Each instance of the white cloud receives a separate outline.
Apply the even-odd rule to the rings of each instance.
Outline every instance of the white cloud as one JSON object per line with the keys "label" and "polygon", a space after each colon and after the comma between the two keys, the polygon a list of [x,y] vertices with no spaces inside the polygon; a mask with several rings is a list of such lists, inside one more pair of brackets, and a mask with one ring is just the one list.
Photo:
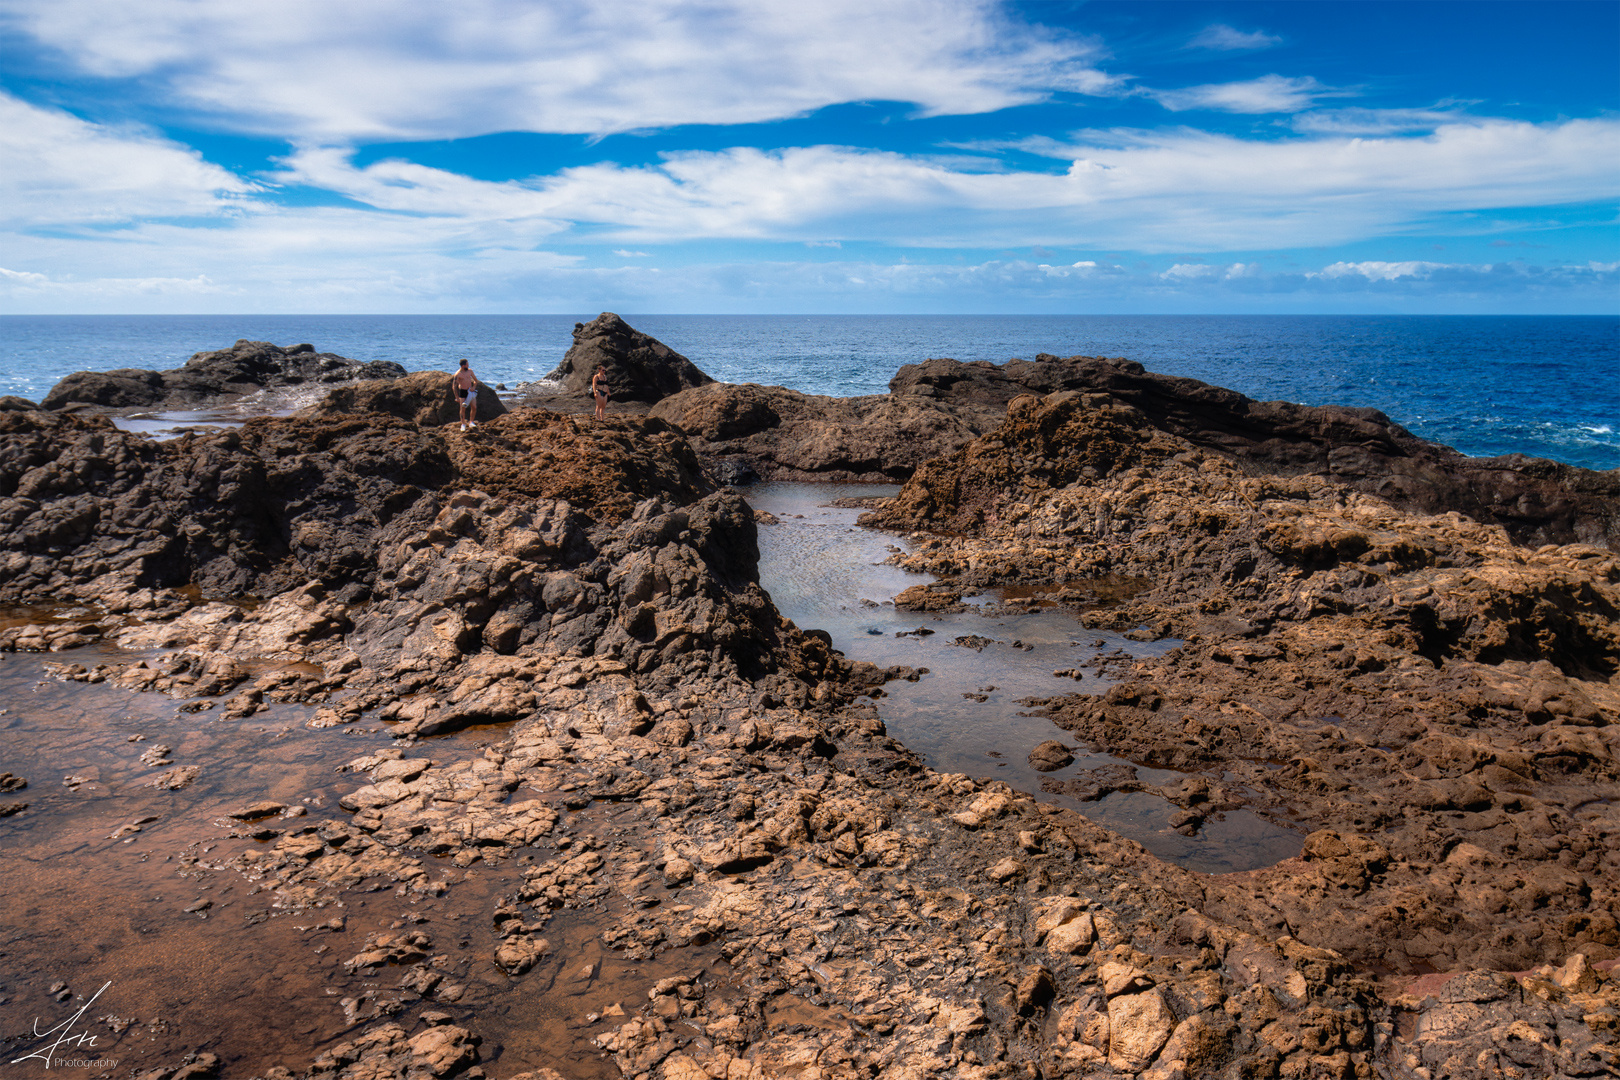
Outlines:
{"label": "white cloud", "polygon": [[1490,267],[1463,266],[1425,261],[1367,261],[1352,263],[1340,261],[1325,267],[1319,272],[1307,276],[1329,279],[1359,276],[1370,281],[1392,281],[1402,278],[1430,278],[1437,272],[1464,270],[1480,272],[1488,271]]}
{"label": "white cloud", "polygon": [[804,242],[804,246],[812,248],[824,248],[841,249],[842,245],[841,241],[835,240],[808,240]]}
{"label": "white cloud", "polygon": [[1376,109],[1355,107],[1302,113],[1291,118],[1291,126],[1296,131],[1309,134],[1388,135],[1420,131],[1431,131],[1441,126],[1470,123],[1471,119],[1459,110],[1438,108],[1422,109]]}
{"label": "white cloud", "polygon": [[[1488,209],[1599,202],[1619,195],[1620,119],[1577,120],[1544,125],[1482,120],[1444,125],[1424,137],[1245,139],[1184,130],[1088,132],[1074,142],[1044,141],[1040,152],[1072,162],[1063,173],[974,170],[952,159],[824,146],[681,153],[636,168],[604,163],[498,183],[394,159],[358,167],[348,149],[310,145],[288,156],[277,179],[346,198],[351,206],[289,206],[191,151],[147,133],[99,126],[0,96],[0,183],[11,231],[0,236],[7,263],[0,285],[8,310],[200,310],[476,310],[517,297],[575,296],[586,308],[597,285],[616,296],[734,295],[741,268],[683,267],[671,286],[650,266],[587,270],[583,258],[539,250],[549,243],[598,244],[632,260],[666,242],[756,240],[827,246],[839,235],[910,247],[1118,250],[1176,254],[1304,248],[1417,230],[1444,215]],[[877,288],[885,280],[932,296],[977,281],[992,292],[1129,282],[1148,290],[1225,289],[1256,293],[1284,289],[1435,288],[1479,273],[1439,263],[1333,263],[1309,275],[1269,275],[1256,264],[1183,261],[1161,275],[1093,264],[984,263],[977,278],[954,278],[950,269],[807,263],[807,296],[833,288]],[[1534,281],[1589,282],[1598,267]],[[1529,281],[1497,266],[1487,278]]]}
{"label": "white cloud", "polygon": [[[1416,312],[1536,310],[1545,298],[1554,310],[1583,305],[1599,311],[1620,285],[1620,273],[1613,265],[1532,267],[1521,264],[1428,264],[1410,275],[1386,269],[1400,264],[1331,264],[1319,270],[1270,273],[1253,264],[1206,267],[1209,273],[1177,274],[1094,265],[1057,266],[1020,260],[991,260],[974,264],[846,262],[750,262],[688,266],[673,274],[642,266],[596,267],[572,265],[531,252],[497,251],[477,260],[456,260],[425,251],[392,260],[392,274],[376,275],[373,260],[344,254],[319,262],[290,249],[262,256],[244,271],[231,272],[257,238],[244,238],[215,258],[233,277],[225,284],[208,275],[169,276],[169,263],[200,259],[203,245],[181,253],[173,240],[157,251],[156,268],[112,241],[86,260],[84,277],[17,271],[0,274],[0,311],[393,312],[643,310],[703,312],[1040,310],[1045,311],[1207,311],[1213,307],[1258,311],[1407,310]],[[24,242],[21,250],[25,266],[33,250]],[[9,252],[16,238],[0,236]]]}
{"label": "white cloud", "polygon": [[88,123],[63,111],[38,107],[0,92],[0,223],[36,222],[57,225],[121,222],[143,217],[215,215],[244,206],[243,199],[258,187],[206,161],[197,152],[146,132],[116,130]]}
{"label": "white cloud", "polygon": [[1243,32],[1223,24],[1213,24],[1203,30],[1189,42],[1188,47],[1218,51],[1250,51],[1268,48],[1281,43],[1282,38],[1262,31]]}
{"label": "white cloud", "polygon": [[1311,77],[1287,78],[1273,73],[1256,79],[1239,82],[1203,85],[1173,90],[1145,90],[1140,91],[1172,111],[1207,110],[1244,114],[1291,113],[1311,108],[1320,96],[1342,96],[1344,92],[1321,84]]}
{"label": "white cloud", "polygon": [[1426,137],[1250,140],[1185,131],[1088,133],[1090,140],[1045,150],[1071,158],[1067,172],[967,172],[904,154],[821,146],[768,151],[751,148],[672,154],[655,166],[590,165],[520,182],[487,182],[408,163],[384,162],[357,169],[343,150],[309,149],[289,158],[283,179],[328,190],[391,212],[439,223],[433,228],[493,246],[522,246],[580,233],[626,246],[697,239],[760,239],[820,244],[829,233],[922,247],[1084,246],[1153,251],[1259,250],[1342,243],[1411,228],[1442,213],[1598,201],[1620,194],[1612,163],[1620,154],[1620,120],[1582,120],[1545,125],[1500,121],[1447,126]]}
{"label": "white cloud", "polygon": [[992,0],[823,0],[805,5],[745,0],[462,0],[458,4],[336,3],[325,0],[12,0],[9,22],[87,72],[110,78],[141,78],[179,105],[208,113],[239,129],[322,142],[462,137],[505,130],[600,134],[683,124],[731,124],[776,120],[842,102],[892,100],[913,103],[926,115],[982,113],[1042,99],[1055,90],[1112,93],[1119,81],[1095,67],[1101,48],[1087,39],[1009,20]]}
{"label": "white cloud", "polygon": [[621,258],[645,258],[650,257],[649,252],[627,250],[625,249],[615,249],[612,254]]}

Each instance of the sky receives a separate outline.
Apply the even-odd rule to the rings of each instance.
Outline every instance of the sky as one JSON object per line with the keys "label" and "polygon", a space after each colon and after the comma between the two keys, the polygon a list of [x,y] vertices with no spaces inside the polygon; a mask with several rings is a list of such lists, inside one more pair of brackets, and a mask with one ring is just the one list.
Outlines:
{"label": "sky", "polygon": [[1127,313],[1620,313],[1620,1],[1309,2],[884,0],[140,0],[0,0],[0,313]]}

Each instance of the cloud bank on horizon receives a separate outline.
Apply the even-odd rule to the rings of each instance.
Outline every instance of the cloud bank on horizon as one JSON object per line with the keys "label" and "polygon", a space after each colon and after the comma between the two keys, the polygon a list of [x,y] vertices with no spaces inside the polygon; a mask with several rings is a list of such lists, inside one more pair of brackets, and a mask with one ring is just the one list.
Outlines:
{"label": "cloud bank on horizon", "polygon": [[1253,311],[1614,312],[1620,309],[1620,4],[1018,3],[977,0],[827,0],[811,5],[645,0],[470,0],[460,5],[243,0],[0,0],[0,312],[424,312]]}

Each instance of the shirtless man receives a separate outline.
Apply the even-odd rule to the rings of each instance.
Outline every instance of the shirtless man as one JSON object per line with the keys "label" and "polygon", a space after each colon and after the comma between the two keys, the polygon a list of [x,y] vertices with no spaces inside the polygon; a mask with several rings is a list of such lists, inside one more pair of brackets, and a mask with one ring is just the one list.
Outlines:
{"label": "shirtless man", "polygon": [[476,428],[477,377],[470,368],[468,359],[461,359],[460,368],[453,377],[452,386],[459,407],[460,429],[466,431],[471,427]]}

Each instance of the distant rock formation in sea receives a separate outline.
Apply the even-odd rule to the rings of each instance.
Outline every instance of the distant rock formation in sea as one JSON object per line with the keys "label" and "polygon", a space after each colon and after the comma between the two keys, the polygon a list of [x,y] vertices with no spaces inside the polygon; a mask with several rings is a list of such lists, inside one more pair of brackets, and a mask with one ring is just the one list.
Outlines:
{"label": "distant rock formation in sea", "polygon": [[562,384],[566,395],[590,396],[592,379],[599,366],[604,368],[613,401],[632,401],[650,404],[688,388],[712,384],[714,379],[699,369],[691,361],[654,338],[632,328],[614,313],[604,312],[589,323],[578,323],[573,332],[574,342],[557,368],[545,380]]}
{"label": "distant rock formation in sea", "polygon": [[309,343],[283,348],[268,342],[240,339],[229,349],[195,353],[181,368],[168,370],[122,369],[105,372],[80,371],[64,378],[42,399],[41,408],[54,411],[78,404],[111,408],[142,407],[175,408],[218,403],[266,389],[314,384],[326,385],[365,380],[398,378],[406,373],[401,365],[387,361],[358,362],[335,354],[318,352]]}

